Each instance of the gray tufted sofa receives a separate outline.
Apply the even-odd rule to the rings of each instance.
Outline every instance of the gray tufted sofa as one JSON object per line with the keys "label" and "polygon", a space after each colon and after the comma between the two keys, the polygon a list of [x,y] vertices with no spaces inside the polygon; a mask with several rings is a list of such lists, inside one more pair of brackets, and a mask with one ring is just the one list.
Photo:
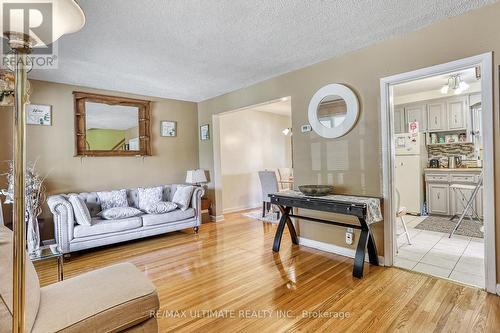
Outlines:
{"label": "gray tufted sofa", "polygon": [[[203,188],[196,187],[193,193],[190,207],[184,211],[177,209],[169,213],[156,215],[150,214],[145,214],[135,217],[118,220],[102,220],[97,215],[102,209],[96,192],[82,193],[77,194],[85,201],[92,217],[92,226],[84,226],[76,224],[72,206],[68,199],[71,194],[52,195],[48,198],[47,203],[54,217],[55,237],[57,242],[65,254],[77,251],[151,236],[193,227],[196,233],[201,223],[201,198],[203,194]],[[138,207],[138,193],[137,188],[127,189],[128,203],[131,207]],[[163,201],[171,201],[178,185],[165,185],[163,192]]]}

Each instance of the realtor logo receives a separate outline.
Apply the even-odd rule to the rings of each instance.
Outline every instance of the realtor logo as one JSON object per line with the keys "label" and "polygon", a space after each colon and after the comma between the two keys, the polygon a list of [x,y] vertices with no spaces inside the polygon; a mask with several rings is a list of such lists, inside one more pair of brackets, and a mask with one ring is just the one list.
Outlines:
{"label": "realtor logo", "polygon": [[[32,38],[33,42],[33,48],[28,60],[28,66],[37,69],[57,68],[57,64],[56,47],[52,45],[53,31],[53,5],[50,3],[27,3],[4,3],[2,8],[3,30],[4,34],[10,32],[19,32]],[[13,68],[15,64],[15,58],[9,45],[8,40],[4,38],[2,41],[2,59],[1,68]]]}

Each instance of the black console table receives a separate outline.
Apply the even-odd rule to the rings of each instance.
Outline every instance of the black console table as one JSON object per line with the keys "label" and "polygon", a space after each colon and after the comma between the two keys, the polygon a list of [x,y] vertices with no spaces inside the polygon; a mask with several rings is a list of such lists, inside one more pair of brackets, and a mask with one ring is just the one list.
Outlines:
{"label": "black console table", "polygon": [[[282,213],[274,239],[273,252],[279,252],[281,241],[285,226],[287,224],[293,244],[298,244],[298,238],[293,224],[291,218],[297,218],[314,222],[322,223],[361,230],[354,260],[353,276],[359,278],[363,277],[363,268],[366,250],[368,247],[369,262],[374,265],[379,265],[377,250],[375,244],[370,226],[371,223],[378,222],[382,220],[380,205],[381,199],[353,196],[346,196],[334,195],[323,197],[316,197],[304,196],[299,192],[291,191],[269,194],[272,204],[277,205]],[[357,217],[360,225],[339,222],[297,215],[293,215],[293,208],[299,208],[348,215]]]}

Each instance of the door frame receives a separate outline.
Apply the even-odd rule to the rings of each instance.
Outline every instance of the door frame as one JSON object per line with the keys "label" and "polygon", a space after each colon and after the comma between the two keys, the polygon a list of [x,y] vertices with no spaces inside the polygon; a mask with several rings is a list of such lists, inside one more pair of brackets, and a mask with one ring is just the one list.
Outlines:
{"label": "door frame", "polygon": [[493,76],[492,53],[489,52],[467,58],[399,74],[380,79],[381,105],[381,128],[384,206],[384,249],[385,265],[392,266],[395,252],[395,231],[394,224],[396,213],[396,208],[393,204],[393,199],[395,195],[393,186],[395,154],[395,147],[393,139],[394,121],[393,112],[393,86],[398,84],[447,73],[481,65],[482,91],[482,113],[483,135],[483,170],[484,174],[483,203],[485,234],[485,285],[487,292],[496,293],[496,281],[495,218],[494,155],[494,125],[493,102]]}

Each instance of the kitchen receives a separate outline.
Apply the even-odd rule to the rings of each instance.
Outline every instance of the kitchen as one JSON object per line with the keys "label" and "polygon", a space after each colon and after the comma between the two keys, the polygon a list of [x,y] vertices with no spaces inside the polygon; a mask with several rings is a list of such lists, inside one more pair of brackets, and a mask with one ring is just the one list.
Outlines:
{"label": "kitchen", "polygon": [[397,201],[396,237],[397,241],[395,262],[396,266],[450,279],[477,286],[484,286],[484,241],[482,179],[483,149],[481,133],[481,79],[479,67],[464,70],[401,84],[394,87],[393,139],[395,148],[395,179],[394,184]]}

